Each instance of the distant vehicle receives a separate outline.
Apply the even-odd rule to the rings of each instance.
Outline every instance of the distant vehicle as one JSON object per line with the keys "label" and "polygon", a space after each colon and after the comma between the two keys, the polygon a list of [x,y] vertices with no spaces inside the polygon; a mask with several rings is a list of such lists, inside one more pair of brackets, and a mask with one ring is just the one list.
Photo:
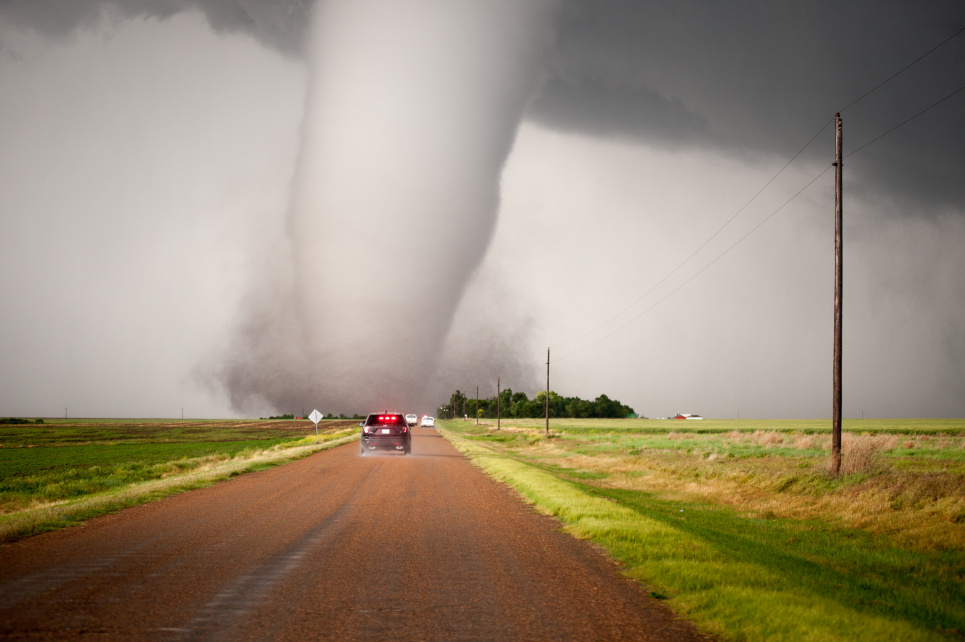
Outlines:
{"label": "distant vehicle", "polygon": [[411,433],[406,417],[398,413],[371,413],[362,424],[362,430],[360,440],[360,448],[362,453],[377,450],[391,450],[400,451],[404,454],[409,454],[411,450]]}
{"label": "distant vehicle", "polygon": [[405,416],[405,420],[410,427],[415,426],[418,422],[418,416],[414,414],[408,414]]}
{"label": "distant vehicle", "polygon": [[421,427],[434,427],[434,418],[429,416],[424,416],[421,421]]}

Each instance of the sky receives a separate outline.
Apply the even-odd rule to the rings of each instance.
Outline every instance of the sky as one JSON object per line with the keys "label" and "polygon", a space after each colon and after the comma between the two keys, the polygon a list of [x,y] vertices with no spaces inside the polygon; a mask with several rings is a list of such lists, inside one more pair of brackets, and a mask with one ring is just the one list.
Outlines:
{"label": "sky", "polygon": [[566,396],[617,398],[649,418],[689,412],[720,418],[830,418],[832,389],[834,113],[841,112],[844,134],[844,417],[962,417],[965,410],[965,90],[965,9],[957,2],[711,3],[560,0],[438,2],[190,0],[144,2],[4,0],[0,13],[0,416],[232,417],[318,410],[348,414],[386,408],[432,414],[454,388],[491,397],[499,384],[531,395],[544,386],[549,347],[552,390]]}

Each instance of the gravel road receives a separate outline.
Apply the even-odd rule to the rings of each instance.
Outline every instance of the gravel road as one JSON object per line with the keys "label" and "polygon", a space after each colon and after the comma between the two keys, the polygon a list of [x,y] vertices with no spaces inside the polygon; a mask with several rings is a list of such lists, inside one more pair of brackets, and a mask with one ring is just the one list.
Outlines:
{"label": "gravel road", "polygon": [[218,485],[91,520],[82,526],[34,537],[0,548],[0,639],[245,640],[686,640],[705,639],[630,581],[595,548],[561,533],[555,520],[536,514],[507,488],[488,479],[433,430],[416,429],[412,455],[361,455],[355,442],[272,470],[244,475]]}

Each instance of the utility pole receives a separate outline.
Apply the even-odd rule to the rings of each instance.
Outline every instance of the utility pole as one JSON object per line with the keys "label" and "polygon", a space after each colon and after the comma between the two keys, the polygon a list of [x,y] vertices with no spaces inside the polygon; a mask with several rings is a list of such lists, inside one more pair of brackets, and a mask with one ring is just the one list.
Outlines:
{"label": "utility pole", "polygon": [[497,430],[500,430],[501,426],[501,410],[500,387],[500,379],[501,378],[497,377]]}
{"label": "utility pole", "polygon": [[842,120],[839,112],[835,117],[835,129],[836,133],[835,148],[835,277],[834,304],[833,392],[832,443],[832,471],[835,476],[840,473],[841,459],[842,371],[842,320],[843,278],[843,237],[842,172],[842,151],[843,147]]}
{"label": "utility pole", "polygon": [[476,389],[476,404],[475,413],[476,415],[475,422],[477,426],[479,422],[479,388],[477,384]]}
{"label": "utility pole", "polygon": [[549,436],[549,405],[550,383],[549,385],[550,377],[550,349],[548,346],[547,353],[547,381],[546,388],[545,411],[545,428],[546,436]]}

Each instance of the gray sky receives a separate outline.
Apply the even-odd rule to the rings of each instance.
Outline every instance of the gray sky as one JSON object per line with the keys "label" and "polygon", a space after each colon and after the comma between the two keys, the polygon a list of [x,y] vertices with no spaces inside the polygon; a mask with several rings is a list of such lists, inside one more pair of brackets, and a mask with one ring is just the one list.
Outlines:
{"label": "gray sky", "polygon": [[[961,3],[811,3],[790,9],[767,3],[597,2],[459,3],[446,15],[417,0],[393,14],[376,2],[266,3],[241,1],[87,2],[0,1],[0,415],[131,416],[223,416],[309,410],[364,412],[383,403],[427,413],[455,387],[493,395],[496,382],[533,394],[545,373],[545,347],[553,346],[553,389],[564,395],[616,397],[649,417],[687,411],[717,417],[820,417],[830,416],[833,237],[832,173],[828,172],[732,250],[685,284],[828,167],[834,158],[830,126],[748,207],[685,266],[660,283],[768,182],[841,109],[847,154],[965,85],[965,35],[960,35],[854,106],[854,100],[965,26]],[[965,407],[965,91],[853,155],[845,162],[845,416],[963,416]],[[406,313],[374,324],[361,310],[370,299],[389,300]],[[367,264],[378,236],[402,248]],[[376,365],[406,363],[406,375],[386,377]]]}

